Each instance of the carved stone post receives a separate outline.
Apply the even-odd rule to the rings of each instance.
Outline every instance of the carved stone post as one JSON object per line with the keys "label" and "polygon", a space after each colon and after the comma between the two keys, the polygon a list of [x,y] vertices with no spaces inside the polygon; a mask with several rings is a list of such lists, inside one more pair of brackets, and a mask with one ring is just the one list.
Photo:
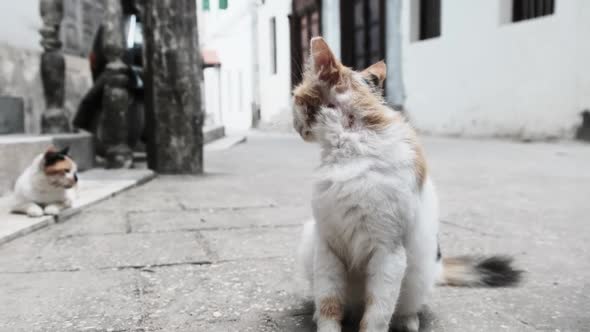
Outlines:
{"label": "carved stone post", "polygon": [[198,41],[196,9],[196,0],[144,0],[144,35],[147,76],[146,77],[146,118],[148,126],[148,166],[159,173],[184,174],[197,174],[203,172],[203,136],[202,132],[203,116],[200,93],[201,62]]}
{"label": "carved stone post", "polygon": [[103,95],[101,133],[102,139],[106,149],[106,156],[107,168],[128,168],[132,166],[132,151],[128,145],[127,120],[127,115],[129,98],[128,85],[127,67],[122,60],[124,50],[121,0],[106,0],[106,7],[103,28],[102,48],[108,63],[105,70],[106,82]]}
{"label": "carved stone post", "polygon": [[41,43],[44,50],[41,59],[40,71],[46,104],[46,109],[42,116],[42,133],[64,133],[70,131],[70,125],[68,117],[64,108],[65,84],[65,60],[61,50],[62,45],[59,34],[60,26],[63,16],[63,0],[40,0],[40,14],[43,21],[43,27],[39,30],[42,38]]}

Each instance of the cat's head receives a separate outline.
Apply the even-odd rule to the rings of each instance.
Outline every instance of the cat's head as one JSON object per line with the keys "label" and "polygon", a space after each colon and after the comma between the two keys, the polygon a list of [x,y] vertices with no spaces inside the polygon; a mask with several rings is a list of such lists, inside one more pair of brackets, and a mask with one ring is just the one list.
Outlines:
{"label": "cat's head", "polygon": [[337,60],[327,44],[321,37],[311,38],[310,47],[310,56],[308,64],[303,73],[303,80],[293,91],[294,104],[293,111],[294,127],[305,141],[316,141],[314,126],[318,126],[318,120],[322,112],[330,109],[342,118],[343,123],[351,128],[359,127],[377,130],[387,127],[393,119],[392,111],[384,105],[382,94],[382,86],[386,76],[386,66],[384,62],[380,61],[360,72],[351,69],[343,65]]}
{"label": "cat's head", "polygon": [[67,189],[74,187],[78,183],[77,170],[77,165],[68,154],[69,150],[69,147],[59,150],[54,147],[50,147],[44,154],[42,159],[41,166],[43,172],[52,186]]}

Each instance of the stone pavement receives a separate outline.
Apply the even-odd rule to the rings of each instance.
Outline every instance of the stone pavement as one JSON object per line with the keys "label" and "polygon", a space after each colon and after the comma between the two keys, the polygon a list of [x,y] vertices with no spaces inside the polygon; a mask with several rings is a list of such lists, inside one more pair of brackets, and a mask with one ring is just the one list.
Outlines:
{"label": "stone pavement", "polygon": [[[294,259],[301,223],[309,218],[311,175],[318,158],[317,148],[291,136],[252,135],[246,143],[227,150],[208,152],[206,163],[208,174],[202,177],[162,177],[100,204],[66,221],[0,246],[0,331],[311,331],[310,305],[303,284],[298,276]],[[422,319],[423,331],[590,331],[590,226],[588,215],[590,211],[590,146],[573,143],[545,144],[525,144],[494,141],[429,138],[424,140],[430,165],[441,196],[442,220],[441,238],[443,254],[504,253],[515,255],[520,266],[527,271],[526,280],[519,288],[491,289],[438,288]]]}

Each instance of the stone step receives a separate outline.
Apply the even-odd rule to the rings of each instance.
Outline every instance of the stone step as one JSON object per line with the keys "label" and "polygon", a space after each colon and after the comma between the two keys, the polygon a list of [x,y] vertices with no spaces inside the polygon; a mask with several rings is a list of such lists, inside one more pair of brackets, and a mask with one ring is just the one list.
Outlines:
{"label": "stone step", "polygon": [[220,125],[219,126],[213,125],[203,126],[203,136],[204,144],[207,144],[219,139],[225,136],[225,127]]}
{"label": "stone step", "polygon": [[0,135],[0,168],[0,196],[4,195],[12,190],[14,184],[17,178],[39,153],[43,153],[51,144],[60,147],[70,146],[70,153],[79,166],[80,172],[92,168],[94,163],[94,152],[91,135],[87,133],[76,133],[74,134],[63,134],[47,136],[43,135],[39,136],[35,135]]}
{"label": "stone step", "polygon": [[156,174],[151,171],[146,169],[140,170],[136,169],[114,170],[92,169],[79,174],[80,181],[79,186],[78,198],[74,203],[73,207],[63,211],[57,216],[45,216],[37,218],[31,218],[24,215],[11,214],[10,209],[12,202],[11,196],[0,197],[0,245],[4,243],[25,235],[56,222],[61,222],[78,213],[84,209],[105,199],[112,197],[121,192],[146,182],[154,178]]}
{"label": "stone step", "polygon": [[234,146],[238,144],[244,143],[247,141],[247,137],[245,135],[241,135],[231,135],[218,139],[215,141],[205,145],[204,150],[207,152],[217,151],[221,151],[229,149]]}

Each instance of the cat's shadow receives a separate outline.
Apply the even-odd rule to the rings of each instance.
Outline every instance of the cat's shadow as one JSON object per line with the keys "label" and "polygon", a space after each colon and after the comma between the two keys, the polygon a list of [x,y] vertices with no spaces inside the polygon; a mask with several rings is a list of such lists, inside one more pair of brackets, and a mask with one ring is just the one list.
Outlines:
{"label": "cat's shadow", "polygon": [[[276,319],[281,327],[281,331],[298,332],[315,332],[317,329],[312,317],[313,317],[314,305],[312,301],[306,301],[300,309],[284,313],[281,317]],[[434,320],[434,316],[427,306],[420,315],[420,331],[428,331],[432,330],[432,323]],[[360,317],[355,317],[359,315],[347,315],[343,322],[342,332],[357,332],[359,327]],[[404,332],[391,329],[390,332]],[[281,322],[286,326],[281,326]]]}

